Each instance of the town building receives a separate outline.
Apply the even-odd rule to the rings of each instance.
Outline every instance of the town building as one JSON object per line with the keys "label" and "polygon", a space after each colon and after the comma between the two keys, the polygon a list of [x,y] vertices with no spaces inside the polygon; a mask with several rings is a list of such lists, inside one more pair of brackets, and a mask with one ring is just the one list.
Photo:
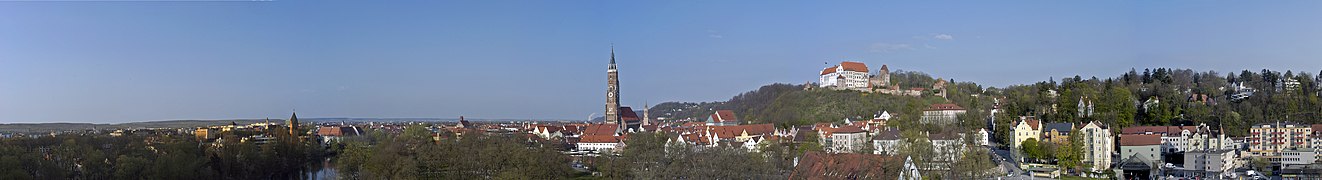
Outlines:
{"label": "town building", "polygon": [[707,121],[706,120],[706,125],[711,126],[727,126],[738,125],[739,121],[733,110],[718,110],[710,115]]}
{"label": "town building", "polygon": [[967,112],[967,110],[955,104],[933,104],[923,111],[923,115],[920,120],[921,123],[926,124],[949,125],[959,124],[958,116]]}
{"label": "town building", "polygon": [[1279,156],[1268,156],[1268,161],[1273,164],[1288,165],[1302,165],[1316,163],[1317,159],[1317,155],[1314,149],[1308,148],[1290,148],[1292,149],[1287,149],[1279,153]]}
{"label": "town building", "polygon": [[343,138],[353,136],[359,136],[364,135],[364,132],[359,128],[355,126],[320,126],[317,131],[317,135],[321,138],[322,143],[328,144],[341,141]]}
{"label": "town building", "polygon": [[818,130],[820,134],[821,143],[828,152],[841,153],[855,152],[856,151],[861,150],[868,145],[867,132],[861,128],[850,126],[843,126],[845,127],[833,128],[821,128]]}
{"label": "town building", "polygon": [[872,139],[874,148],[874,154],[891,155],[898,155],[898,148],[901,142],[900,130],[892,128],[886,128],[879,131],[874,135]]}
{"label": "town building", "polygon": [[1083,163],[1091,165],[1091,171],[1095,173],[1099,173],[1109,169],[1112,163],[1112,156],[1114,145],[1114,139],[1108,126],[1096,121],[1092,121],[1084,125],[1077,134],[1080,135],[1083,142],[1082,146],[1084,151]]}
{"label": "town building", "polygon": [[624,145],[623,139],[618,136],[604,136],[594,135],[592,136],[581,136],[578,141],[575,145],[576,145],[578,151],[587,151],[596,153],[601,154],[609,153],[613,153]]}
{"label": "town building", "polygon": [[1322,164],[1314,163],[1315,164],[1299,165],[1283,165],[1279,173],[1283,180],[1313,180],[1322,179]]}
{"label": "town building", "polygon": [[591,124],[584,128],[583,133],[575,144],[577,151],[588,151],[598,153],[613,153],[618,147],[622,147],[624,138],[618,133],[620,126],[616,124]]}
{"label": "town building", "polygon": [[1275,123],[1264,123],[1251,126],[1248,140],[1250,154],[1257,156],[1262,156],[1270,158],[1275,158],[1282,152],[1288,149],[1305,148],[1309,148],[1308,140],[1313,133],[1312,127],[1299,124],[1284,122],[1279,122]]}
{"label": "town building", "polygon": [[[1309,138],[1310,145],[1309,148],[1314,149],[1315,153],[1322,157],[1322,124],[1311,124],[1312,132]],[[1319,159],[1322,159],[1320,156]]]}
{"label": "town building", "polygon": [[954,130],[947,130],[938,133],[930,134],[925,133],[930,140],[933,148],[934,158],[924,165],[920,165],[920,169],[927,170],[943,171],[950,170],[949,167],[962,156],[965,149],[964,142],[965,133],[959,133]]}
{"label": "town building", "polygon": [[837,65],[826,68],[821,71],[819,79],[819,87],[830,87],[840,89],[846,89],[864,91],[868,91],[871,87],[869,79],[868,67],[864,63],[860,62],[845,61]]}
{"label": "town building", "polygon": [[[903,161],[900,159],[892,156],[869,154],[845,153],[829,153],[809,151],[794,162],[794,168],[788,179],[888,179],[898,177],[902,180],[917,179],[921,178],[912,167],[914,167],[912,160]],[[910,167],[899,171],[900,174],[884,174],[888,171],[883,167]]]}
{"label": "town building", "polygon": [[1154,134],[1162,136],[1163,152],[1170,153],[1175,153],[1189,151],[1214,150],[1229,149],[1234,148],[1233,142],[1223,134],[1219,129],[1213,129],[1204,123],[1197,126],[1138,126],[1125,128],[1121,130],[1121,134]]}
{"label": "town building", "polygon": [[1028,116],[1021,116],[1019,121],[1015,123],[1015,127],[1013,128],[1014,138],[1013,147],[1016,149],[1020,148],[1021,144],[1025,141],[1029,139],[1041,139],[1040,137],[1042,129],[1041,128],[1041,122],[1034,117]]}
{"label": "town building", "polygon": [[198,140],[206,140],[215,139],[219,133],[220,132],[214,129],[204,128],[199,128],[195,130],[194,129],[194,134]]}
{"label": "town building", "polygon": [[1074,126],[1072,123],[1046,123],[1041,136],[1041,140],[1055,144],[1064,145],[1069,143],[1070,134],[1073,130]]}
{"label": "town building", "polygon": [[741,143],[756,139],[763,139],[772,137],[776,130],[773,124],[767,123],[763,124],[738,125],[724,126],[706,126],[706,137],[712,138],[710,142],[727,143],[733,144],[737,143]]}
{"label": "town building", "polygon": [[1217,150],[1195,151],[1185,152],[1183,158],[1183,166],[1174,168],[1167,174],[1174,174],[1180,177],[1195,179],[1230,179],[1234,174],[1234,168],[1238,166],[1236,162],[1237,157],[1234,150],[1226,149],[1222,150]]}
{"label": "town building", "polygon": [[1159,169],[1163,163],[1161,151],[1162,142],[1161,141],[1161,135],[1153,134],[1122,134],[1119,139],[1120,149],[1120,158],[1123,159],[1116,170],[1124,179],[1154,179],[1161,174]]}

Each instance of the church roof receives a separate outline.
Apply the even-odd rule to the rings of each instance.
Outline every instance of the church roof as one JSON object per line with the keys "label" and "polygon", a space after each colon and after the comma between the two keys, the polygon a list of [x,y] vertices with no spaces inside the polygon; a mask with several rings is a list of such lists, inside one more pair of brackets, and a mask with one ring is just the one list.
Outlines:
{"label": "church roof", "polygon": [[639,121],[641,120],[635,111],[632,110],[631,107],[620,107],[619,110],[619,115],[621,120],[625,122],[635,121]]}

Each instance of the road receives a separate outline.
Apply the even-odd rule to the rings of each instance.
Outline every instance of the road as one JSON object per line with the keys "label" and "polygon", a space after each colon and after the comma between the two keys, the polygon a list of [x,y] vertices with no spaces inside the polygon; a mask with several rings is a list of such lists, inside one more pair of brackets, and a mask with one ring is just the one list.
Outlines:
{"label": "road", "polygon": [[1009,176],[998,177],[993,179],[1004,180],[1048,180],[1048,178],[1038,178],[1032,177],[1025,171],[1019,168],[1018,163],[1013,157],[1013,155],[1010,151],[1006,149],[1002,149],[992,148],[994,159],[996,159],[999,168],[1003,171],[1008,172]]}

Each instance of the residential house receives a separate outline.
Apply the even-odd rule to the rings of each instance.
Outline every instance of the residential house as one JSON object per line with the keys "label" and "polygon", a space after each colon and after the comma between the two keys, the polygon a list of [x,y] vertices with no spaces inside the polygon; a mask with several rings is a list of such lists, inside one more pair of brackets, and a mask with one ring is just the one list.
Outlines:
{"label": "residential house", "polygon": [[1277,122],[1275,123],[1264,123],[1251,126],[1248,140],[1250,153],[1255,156],[1262,156],[1270,158],[1278,158],[1279,154],[1287,149],[1308,148],[1311,146],[1308,141],[1313,133],[1313,127],[1299,124],[1284,122]]}
{"label": "residential house", "polygon": [[1158,169],[1162,164],[1162,160],[1161,147],[1162,149],[1161,135],[1153,134],[1122,134],[1119,139],[1120,149],[1120,158],[1124,159],[1116,169],[1123,179],[1155,179],[1154,177],[1160,175]]}
{"label": "residential house", "polygon": [[716,112],[710,115],[706,123],[707,126],[727,126],[738,125],[739,121],[736,116],[732,110],[717,110]]}
{"label": "residential house", "polygon": [[1169,153],[1174,153],[1190,151],[1212,150],[1229,149],[1233,148],[1233,142],[1222,134],[1219,129],[1214,130],[1204,123],[1197,126],[1141,126],[1125,128],[1121,130],[1121,134],[1156,134],[1162,136],[1163,151]]}
{"label": "residential house", "polygon": [[935,154],[934,159],[930,160],[925,166],[920,166],[920,169],[929,170],[938,170],[940,171],[949,170],[950,165],[960,158],[966,147],[964,145],[964,133],[959,133],[954,130],[947,130],[933,134],[927,134],[928,139],[930,139]]}
{"label": "residential house", "polygon": [[967,110],[955,104],[932,104],[930,107],[924,110],[920,122],[924,124],[951,125],[959,124],[958,116],[967,112]]}
{"label": "residential house", "polygon": [[1114,139],[1108,126],[1096,121],[1092,121],[1084,125],[1076,135],[1080,135],[1083,142],[1083,163],[1091,165],[1091,172],[1103,172],[1111,167],[1112,160],[1112,156],[1114,145]]}
{"label": "residential house", "polygon": [[898,155],[898,148],[902,140],[900,134],[900,130],[892,128],[886,128],[877,132],[872,138],[874,147],[874,154],[891,155]]}
{"label": "residential house", "polygon": [[788,179],[891,179],[908,177],[916,180],[918,176],[911,175],[905,176],[903,172],[913,172],[907,171],[895,172],[901,174],[886,174],[885,167],[913,167],[912,161],[903,161],[896,157],[890,156],[871,154],[843,153],[838,154],[809,151],[794,162],[794,169],[791,173]]}
{"label": "residential house", "polygon": [[1054,144],[1063,145],[1069,143],[1069,137],[1074,128],[1072,123],[1045,123],[1045,129],[1043,129],[1041,139],[1043,141],[1050,142]]}
{"label": "residential house", "polygon": [[1021,116],[1019,121],[1015,123],[1015,126],[1013,130],[1014,136],[1014,142],[1012,142],[1014,148],[1018,149],[1025,140],[1032,139],[1036,139],[1041,140],[1041,122],[1034,117],[1028,116]]}
{"label": "residential house", "polygon": [[867,140],[867,132],[859,127],[849,126],[828,129],[823,131],[826,135],[820,137],[830,137],[831,145],[829,148],[828,152],[835,152],[839,153],[854,152],[861,150],[868,145]]}
{"label": "residential house", "polygon": [[1235,150],[1225,149],[1223,150],[1211,150],[1193,151],[1185,152],[1183,156],[1184,161],[1182,167],[1173,168],[1169,174],[1173,174],[1182,177],[1196,179],[1230,179],[1234,173],[1234,168],[1238,166],[1236,162]]}

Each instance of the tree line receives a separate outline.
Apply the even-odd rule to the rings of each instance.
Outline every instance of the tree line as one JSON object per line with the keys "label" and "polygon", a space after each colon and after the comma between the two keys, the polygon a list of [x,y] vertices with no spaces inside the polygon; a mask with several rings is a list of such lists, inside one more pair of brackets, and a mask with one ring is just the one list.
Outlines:
{"label": "tree line", "polygon": [[263,145],[252,141],[241,142],[237,139],[227,139],[213,144],[201,141],[191,136],[165,135],[128,135],[115,137],[106,135],[71,135],[44,136],[35,138],[21,137],[0,139],[0,179],[294,179],[303,177],[325,155],[322,147],[313,142],[302,141],[288,136],[279,136]]}
{"label": "tree line", "polygon": [[560,153],[556,150],[563,148],[563,144],[544,141],[538,141],[526,136],[507,134],[495,134],[489,135],[478,132],[467,132],[460,136],[447,135],[438,140],[433,137],[433,132],[422,125],[413,125],[405,128],[403,133],[394,135],[375,132],[368,136],[347,139],[332,146],[331,150],[339,153],[334,159],[340,178],[345,179],[568,179],[585,175],[571,169],[571,160],[569,156]]}

